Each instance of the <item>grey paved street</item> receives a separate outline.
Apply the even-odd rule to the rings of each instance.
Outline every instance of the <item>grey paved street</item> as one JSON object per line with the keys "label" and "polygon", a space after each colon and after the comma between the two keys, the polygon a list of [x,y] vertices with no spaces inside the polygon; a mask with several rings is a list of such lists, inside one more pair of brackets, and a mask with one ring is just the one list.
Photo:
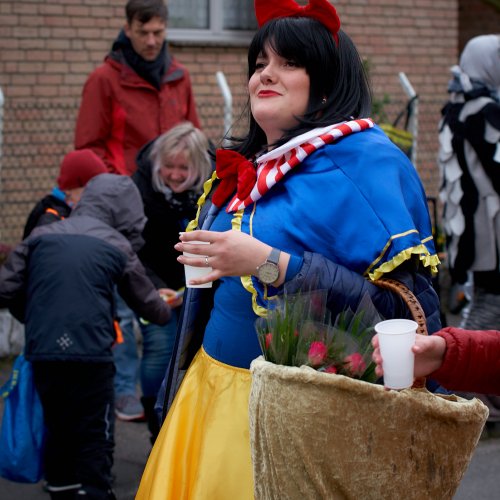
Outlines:
{"label": "grey paved street", "polygon": [[[116,477],[114,489],[118,500],[130,500],[134,499],[147,458],[150,449],[148,432],[145,423],[125,423],[117,421],[116,432],[116,444],[114,473]],[[50,495],[43,490],[41,482],[37,484],[26,484],[14,483],[0,478],[0,500],[50,500]]]}
{"label": "grey paved street", "polygon": [[[115,436],[116,443],[115,454],[115,464],[113,472],[116,478],[114,488],[118,500],[130,500],[134,499],[150,449],[149,434],[146,423],[125,423],[117,420]],[[42,482],[35,484],[24,484],[11,482],[0,478],[0,500],[50,500],[49,494],[42,489]],[[10,372],[10,365],[0,361],[0,386],[7,379]],[[3,399],[0,397],[0,419],[3,412]]]}
{"label": "grey paved street", "polygon": [[[145,423],[129,423],[117,422],[115,464],[114,472],[116,476],[115,490],[118,500],[130,500],[134,498],[149,450],[147,429]],[[499,477],[500,465],[500,438],[480,441],[479,445],[456,495],[453,500],[498,500],[500,496],[500,481]],[[0,479],[0,500],[49,500],[49,495],[43,491],[41,483],[33,485],[19,484]]]}
{"label": "grey paved street", "polygon": [[500,438],[481,441],[476,449],[474,456],[455,496],[453,500],[498,500],[500,497],[500,480],[499,476],[500,466]]}
{"label": "grey paved street", "polygon": [[[147,429],[145,423],[124,423],[117,420],[116,433],[116,445],[114,474],[116,475],[115,490],[118,500],[132,500],[135,495],[146,459],[150,449]],[[480,441],[472,461],[458,490],[454,500],[498,500],[500,496],[500,438],[491,438]],[[49,500],[49,495],[43,491],[41,483],[32,485],[13,483],[0,478],[0,500]]]}
{"label": "grey paved street", "polygon": [[[116,442],[114,475],[116,476],[115,491],[118,500],[130,500],[134,499],[139,482],[150,448],[148,431],[145,423],[126,423],[116,420]],[[488,438],[480,441],[472,460],[461,484],[453,500],[500,500],[500,438]],[[42,490],[42,483],[31,485],[10,482],[0,478],[0,500],[49,500],[49,495]],[[6,380],[10,372],[10,364],[0,361],[0,385]],[[456,318],[448,318],[451,324],[457,324]],[[3,401],[0,397],[0,416],[3,410]]]}

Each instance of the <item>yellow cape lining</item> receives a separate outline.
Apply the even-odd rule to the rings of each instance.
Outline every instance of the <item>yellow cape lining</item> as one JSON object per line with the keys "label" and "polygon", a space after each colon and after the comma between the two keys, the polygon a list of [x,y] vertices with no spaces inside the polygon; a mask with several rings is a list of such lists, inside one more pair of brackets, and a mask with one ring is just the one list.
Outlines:
{"label": "yellow cape lining", "polygon": [[[198,228],[201,209],[206,200],[206,199],[212,188],[214,181],[218,178],[215,171],[214,171],[210,179],[205,182],[203,186],[203,192],[197,202],[198,207],[196,215],[194,219],[190,221],[186,228],[187,232],[195,230]],[[243,286],[248,292],[252,294],[252,310],[259,316],[264,318],[267,314],[267,309],[261,306],[257,302],[257,291],[253,285],[251,276],[241,276],[241,281]],[[233,230],[241,231],[242,217],[243,217],[244,209],[236,211],[231,222]],[[255,202],[254,204],[250,218],[250,235],[253,236],[253,228],[252,230],[253,217],[256,207]],[[264,300],[270,300],[274,297],[268,297],[266,284],[264,287]]]}
{"label": "yellow cape lining", "polygon": [[403,250],[389,261],[385,262],[380,266],[372,271],[368,270],[364,273],[369,279],[374,281],[380,278],[384,274],[391,272],[405,261],[410,259],[414,255],[418,255],[420,260],[422,261],[425,267],[430,267],[432,274],[436,274],[438,271],[437,267],[440,263],[439,257],[435,254],[432,256],[423,243],[422,244]]}
{"label": "yellow cape lining", "polygon": [[[241,276],[241,281],[243,286],[248,292],[252,294],[252,308],[256,315],[263,317],[267,317],[267,308],[260,306],[257,302],[258,293],[253,284],[251,276]],[[241,226],[244,209],[241,209],[236,212],[232,220],[232,226],[233,230],[241,231]],[[253,236],[253,219],[256,208],[256,203],[254,203],[250,216],[249,229],[250,236]],[[268,289],[267,285],[264,285],[264,300],[271,300],[276,297],[268,297]]]}
{"label": "yellow cape lining", "polygon": [[190,221],[186,228],[186,232],[195,230],[198,226],[199,219],[201,208],[204,204],[208,195],[212,188],[213,183],[217,178],[216,172],[214,171],[210,179],[205,182],[203,186],[203,192],[197,202],[198,207],[196,215],[194,219]]}

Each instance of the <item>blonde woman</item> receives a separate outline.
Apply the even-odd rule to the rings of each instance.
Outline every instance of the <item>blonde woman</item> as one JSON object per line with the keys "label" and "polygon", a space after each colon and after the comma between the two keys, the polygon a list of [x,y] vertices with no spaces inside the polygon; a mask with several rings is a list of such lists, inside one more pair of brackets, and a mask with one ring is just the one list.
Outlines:
{"label": "blonde woman", "polygon": [[[147,222],[142,235],[145,243],[138,254],[150,278],[158,289],[170,288],[173,292],[185,286],[183,265],[177,261],[178,253],[173,247],[178,242],[179,232],[184,230],[188,222],[195,217],[197,200],[201,194],[204,181],[209,177],[212,171],[212,166],[208,152],[209,144],[205,134],[188,121],[174,127],[144,147],[139,153],[137,159],[137,170],[133,178],[142,196]],[[140,322],[143,338],[143,357],[141,362],[140,375],[143,396],[142,400],[153,442],[158,432],[158,424],[154,412],[154,403],[172,353],[177,321],[177,311],[183,299],[174,299],[170,304],[173,308],[172,319],[167,325],[161,326]]]}

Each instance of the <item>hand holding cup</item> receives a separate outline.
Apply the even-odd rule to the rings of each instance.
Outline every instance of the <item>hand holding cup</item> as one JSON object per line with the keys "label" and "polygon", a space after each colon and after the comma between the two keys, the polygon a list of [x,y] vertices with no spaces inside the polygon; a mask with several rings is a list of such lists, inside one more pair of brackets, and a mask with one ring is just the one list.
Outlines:
{"label": "hand holding cup", "polygon": [[392,319],[377,323],[374,330],[377,332],[381,358],[382,360],[385,387],[392,389],[402,389],[412,387],[414,378],[414,360],[415,356],[412,348],[415,343],[418,324],[414,321],[405,319]]}
{"label": "hand holding cup", "polygon": [[[186,257],[198,258],[203,260],[202,267],[196,265],[184,264],[185,273],[186,287],[191,288],[212,288],[212,280],[206,283],[194,284],[193,285],[192,280],[202,279],[212,272],[212,268],[209,264],[209,256],[205,255],[191,253],[184,251],[183,254]],[[210,243],[206,241],[190,241],[189,244],[194,245],[209,245]]]}

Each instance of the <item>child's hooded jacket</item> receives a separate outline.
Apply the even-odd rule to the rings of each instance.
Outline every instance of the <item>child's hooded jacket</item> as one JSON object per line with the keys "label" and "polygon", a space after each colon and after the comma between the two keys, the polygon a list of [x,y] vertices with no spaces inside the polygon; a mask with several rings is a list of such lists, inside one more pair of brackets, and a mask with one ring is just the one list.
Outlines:
{"label": "child's hooded jacket", "polygon": [[112,361],[111,347],[115,339],[114,321],[115,317],[114,290],[115,286],[128,305],[145,319],[161,324],[166,323],[170,316],[170,309],[159,296],[157,291],[148,278],[135,252],[142,246],[141,234],[146,220],[139,192],[130,178],[111,174],[100,174],[89,182],[78,205],[67,219],[37,228],[13,251],[0,271],[0,307],[9,307],[12,313],[26,324],[26,337],[25,356],[30,361],[64,360],[97,362]]}

